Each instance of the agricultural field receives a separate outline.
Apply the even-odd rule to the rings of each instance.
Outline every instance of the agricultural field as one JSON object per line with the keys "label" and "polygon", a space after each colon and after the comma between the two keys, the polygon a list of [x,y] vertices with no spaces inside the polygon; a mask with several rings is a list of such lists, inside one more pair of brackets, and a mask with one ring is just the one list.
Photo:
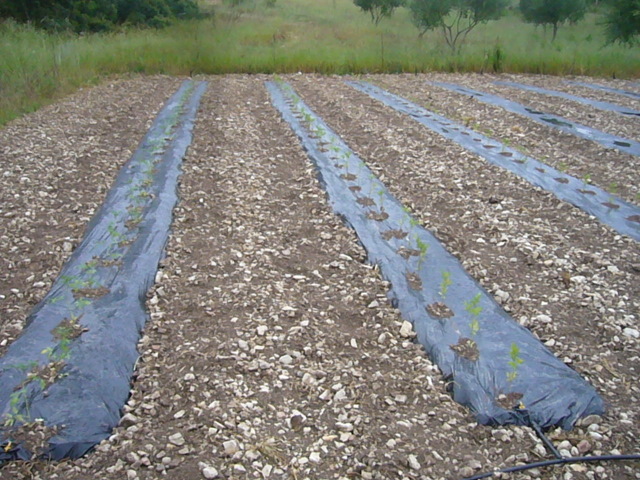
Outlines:
{"label": "agricultural field", "polygon": [[[517,329],[548,349],[560,366],[580,375],[603,400],[605,413],[582,417],[571,431],[551,427],[546,434],[563,456],[640,454],[640,389],[636,378],[640,367],[640,252],[636,214],[621,219],[633,233],[619,233],[605,218],[627,208],[638,209],[640,177],[636,155],[581,138],[433,83],[445,82],[496,95],[633,142],[640,141],[640,118],[495,83],[499,80],[523,83],[640,111],[640,88],[628,80],[572,79],[626,91],[628,96],[569,83],[559,76],[431,74],[345,77],[312,75],[231,75],[197,78],[208,83],[195,120],[193,139],[182,164],[178,200],[164,257],[145,301],[150,315],[138,344],[139,357],[121,424],[83,458],[59,462],[9,462],[0,468],[0,479],[195,479],[199,478],[378,479],[461,479],[502,468],[554,459],[531,427],[480,424],[473,411],[453,399],[460,382],[425,353],[419,326],[408,321],[397,293],[397,278],[381,263],[371,264],[370,241],[345,214],[336,215],[340,201],[365,200],[364,192],[345,187],[338,197],[317,159],[332,152],[321,140],[332,130],[362,167],[343,165],[345,185],[364,170],[404,207],[413,228],[430,232],[490,298],[478,308],[474,289],[459,300],[470,316],[459,327],[478,345],[490,325],[489,310],[510,315]],[[9,123],[0,132],[0,272],[0,355],[6,354],[82,239],[86,227],[165,102],[179,87],[182,79],[166,76],[128,77],[106,81]],[[560,175],[581,180],[584,192],[605,192],[608,208],[602,219],[473,152],[365,93],[347,81],[374,85],[499,143],[506,159],[518,153]],[[640,462],[581,463],[533,469],[500,478],[527,479],[640,479]],[[274,100],[274,89],[293,92],[325,125],[306,137],[298,137]],[[521,380],[538,360],[524,351],[502,365],[508,385]],[[410,281],[407,297],[430,296],[454,303],[445,281],[431,291],[425,276]],[[377,210],[366,213],[371,224],[384,223],[394,204],[369,191]],[[435,243],[411,260],[418,269],[432,267]],[[456,373],[464,361],[455,345],[443,344],[442,355],[456,358]],[[559,398],[572,395],[568,382],[557,389]],[[572,184],[555,179],[559,191]]]}

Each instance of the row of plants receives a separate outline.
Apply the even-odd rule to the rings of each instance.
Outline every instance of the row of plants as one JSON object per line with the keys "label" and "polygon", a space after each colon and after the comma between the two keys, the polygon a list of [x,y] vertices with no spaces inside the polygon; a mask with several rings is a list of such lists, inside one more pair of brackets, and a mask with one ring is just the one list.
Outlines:
{"label": "row of plants", "polygon": [[[378,264],[383,275],[391,284],[389,295],[405,319],[412,323],[418,340],[447,377],[451,378],[454,398],[472,409],[481,423],[502,424],[514,423],[547,427],[560,425],[568,429],[582,416],[603,412],[603,403],[593,387],[553,355],[527,330],[519,326],[465,271],[458,261],[389,193],[384,185],[349,148],[302,100],[290,85],[278,80],[267,84],[274,104],[299,137],[319,171],[333,208],[355,231],[367,252],[370,262]],[[558,385],[568,388],[559,394]]]}
{"label": "row of plants", "polygon": [[[41,357],[24,364],[8,364],[6,359],[11,357],[11,347],[0,368],[0,374],[21,371],[23,379],[15,386],[1,415],[0,442],[4,438],[4,452],[21,449],[36,457],[45,453],[30,446],[20,445],[20,439],[25,437],[24,432],[43,427],[43,420],[33,417],[31,405],[37,400],[46,397],[50,388],[61,379],[69,375],[68,362],[72,359],[75,345],[89,329],[82,319],[100,315],[99,301],[117,302],[117,295],[111,296],[113,283],[122,272],[123,260],[131,261],[131,247],[141,236],[144,221],[159,192],[156,177],[165,152],[173,137],[186,104],[193,91],[193,83],[188,83],[174,98],[173,108],[157,122],[131,161],[124,166],[116,183],[85,234],[84,240],[69,260],[47,296],[35,310],[36,315],[42,310],[48,312],[47,318],[63,318],[50,332],[53,341],[40,352]],[[60,427],[46,423],[47,439],[59,433]],[[1,388],[11,388],[6,379]],[[40,328],[34,322],[26,328]],[[48,447],[45,441],[39,448]]]}
{"label": "row of plants", "polygon": [[[330,171],[343,182],[343,189],[352,193],[352,200],[361,210],[360,215],[376,226],[370,226],[396,255],[404,259],[403,277],[408,292],[414,292],[423,304],[424,311],[435,321],[457,331],[457,342],[449,345],[449,349],[460,359],[475,364],[479,361],[481,353],[477,339],[482,336],[483,326],[492,321],[491,312],[485,312],[485,308],[490,302],[477,284],[475,291],[454,283],[451,269],[440,269],[440,286],[435,292],[433,283],[425,285],[422,278],[433,278],[432,270],[439,268],[438,253],[433,261],[429,261],[429,252],[436,238],[426,239],[425,232],[408,208],[404,207],[400,216],[390,210],[390,196],[385,187],[360,159],[355,156],[302,101],[289,84],[279,81],[278,88],[285,93],[286,102],[293,115],[308,133],[310,139],[315,143],[320,154],[325,156]],[[496,381],[505,387],[494,392],[494,402],[502,409],[509,410],[522,407],[520,403],[523,395],[515,384],[524,361],[518,342],[511,342],[502,356],[504,363],[501,370],[505,372],[503,381]],[[448,302],[451,287],[457,290],[454,301],[458,305],[452,308]],[[371,259],[371,245],[365,245]],[[383,274],[388,273],[385,265],[381,265]],[[460,302],[461,295],[467,295],[467,299]],[[393,288],[398,289],[397,283]]]}
{"label": "row of plants", "polygon": [[491,138],[480,132],[481,128],[477,125],[472,128],[454,122],[447,118],[425,109],[405,99],[366,82],[347,82],[353,87],[401,113],[408,115],[416,121],[447,139],[451,140],[468,150],[483,157],[488,161],[521,177],[534,185],[552,193],[562,200],[570,203],[594,216],[617,231],[638,240],[640,236],[640,207],[626,201],[616,196],[617,188],[615,184],[609,185],[608,191],[593,185],[591,177],[586,174],[582,179],[566,174],[566,165],[561,165],[556,169],[511,146]]}

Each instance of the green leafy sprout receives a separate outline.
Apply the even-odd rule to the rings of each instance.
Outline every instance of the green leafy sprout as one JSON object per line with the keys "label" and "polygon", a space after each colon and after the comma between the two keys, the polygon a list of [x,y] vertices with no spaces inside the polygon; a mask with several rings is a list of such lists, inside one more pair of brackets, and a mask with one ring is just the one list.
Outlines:
{"label": "green leafy sprout", "polygon": [[519,368],[524,362],[520,355],[520,349],[516,343],[512,343],[510,351],[510,360],[507,364],[512,368],[507,374],[507,378],[508,382],[513,382],[518,376],[518,372]]}
{"label": "green leafy sprout", "polygon": [[480,325],[478,317],[482,311],[482,308],[479,304],[481,297],[481,293],[477,293],[470,301],[465,302],[465,310],[471,314],[472,318],[470,323],[470,327],[472,336],[474,336],[478,333],[480,329]]}
{"label": "green leafy sprout", "polygon": [[418,267],[417,265],[418,270],[420,269],[422,265],[426,258],[429,247],[429,244],[423,242],[420,238],[416,236],[416,244],[420,253],[420,255],[418,261]]}
{"label": "green leafy sprout", "polygon": [[448,287],[452,285],[451,276],[450,272],[446,271],[443,271],[442,274],[442,281],[441,281],[439,293],[443,300],[445,299],[448,291]]}

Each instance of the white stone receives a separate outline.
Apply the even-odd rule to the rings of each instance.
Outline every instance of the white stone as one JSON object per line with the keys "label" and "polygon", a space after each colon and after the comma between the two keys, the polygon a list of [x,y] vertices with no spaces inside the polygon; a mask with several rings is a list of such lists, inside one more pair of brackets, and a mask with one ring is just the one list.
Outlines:
{"label": "white stone", "polygon": [[293,360],[293,359],[290,355],[286,354],[279,358],[279,362],[283,364],[284,365],[288,365],[292,364]]}
{"label": "white stone", "polygon": [[169,442],[174,445],[179,446],[181,446],[185,444],[184,436],[180,433],[176,433],[168,437]]}
{"label": "white stone", "polygon": [[413,327],[411,323],[407,321],[404,321],[400,329],[400,335],[405,338],[411,338],[415,336],[415,332],[413,331]]}
{"label": "white stone", "polygon": [[638,329],[630,328],[625,328],[623,331],[623,335],[627,336],[625,337],[636,338],[640,338],[640,331],[636,330]]}
{"label": "white stone", "polygon": [[421,466],[417,459],[415,455],[409,455],[408,458],[408,463],[411,469],[416,470],[416,471],[420,470]]}
{"label": "white stone", "polygon": [[205,479],[213,479],[217,477],[218,477],[219,473],[216,468],[209,466],[205,467],[202,471],[202,473]]}
{"label": "white stone", "polygon": [[223,442],[223,446],[225,454],[229,456],[233,456],[236,453],[240,451],[240,447],[237,441],[233,440],[231,440]]}
{"label": "white stone", "polygon": [[256,328],[256,330],[258,335],[260,336],[264,336],[268,330],[268,327],[265,325],[261,325]]}

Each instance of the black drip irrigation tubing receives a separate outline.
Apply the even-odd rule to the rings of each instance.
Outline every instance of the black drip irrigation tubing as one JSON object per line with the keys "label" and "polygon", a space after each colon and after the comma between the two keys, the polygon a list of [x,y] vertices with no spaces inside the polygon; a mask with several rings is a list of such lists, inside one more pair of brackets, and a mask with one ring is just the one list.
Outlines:
{"label": "black drip irrigation tubing", "polygon": [[449,253],[434,236],[420,225],[372,172],[326,124],[303,102],[290,85],[282,82],[266,82],[272,102],[298,137],[313,163],[333,209],[356,233],[372,264],[378,264],[383,277],[390,282],[389,298],[405,319],[412,324],[418,341],[450,382],[454,399],[472,410],[480,423],[494,425],[517,424],[526,426],[533,422],[541,428],[559,425],[569,430],[578,418],[591,414],[602,414],[604,405],[594,388],[577,373],[558,359],[526,329],[519,325],[464,269],[458,260]]}
{"label": "black drip irrigation tubing", "polygon": [[565,80],[566,83],[573,85],[580,86],[592,89],[597,90],[613,93],[625,96],[638,100],[640,100],[640,93],[599,85],[576,81],[571,81]]}
{"label": "black drip irrigation tubing", "polygon": [[477,91],[460,85],[442,82],[431,82],[432,84],[464,95],[468,95],[484,103],[498,106],[512,112],[529,118],[539,123],[585,139],[599,143],[607,148],[615,149],[635,156],[640,156],[640,142],[609,134],[569,120],[559,116],[535,110],[516,102],[511,101],[499,96]]}
{"label": "black drip irrigation tubing", "polygon": [[497,474],[506,473],[513,473],[525,471],[538,468],[579,463],[591,463],[607,461],[640,461],[640,455],[630,454],[632,455],[608,455],[596,456],[576,457],[560,458],[511,467],[491,472],[482,473],[471,477],[467,477],[461,480],[479,480],[492,477]]}
{"label": "black drip irrigation tubing", "polygon": [[[131,379],[138,356],[137,344],[148,314],[145,308],[146,294],[153,283],[167,241],[172,220],[172,211],[178,200],[177,185],[182,160],[191,142],[193,125],[200,100],[206,88],[206,82],[185,81],[179,89],[166,103],[131,159],[122,167],[101,208],[88,224],[83,239],[64,266],[47,295],[32,311],[21,335],[10,346],[0,363],[0,464],[13,460],[29,460],[35,456],[56,460],[80,457],[109,435],[120,419],[120,413],[129,396]],[[46,428],[48,445],[41,451],[34,451],[17,439],[33,428]]]}
{"label": "black drip irrigation tubing", "polygon": [[459,144],[468,150],[517,175],[534,185],[552,193],[558,198],[579,208],[620,233],[627,235],[637,241],[640,240],[640,207],[624,201],[599,188],[560,171],[501,143],[433,112],[427,110],[405,99],[366,82],[346,82],[351,86],[392,108],[411,117],[418,122],[442,136]]}
{"label": "black drip irrigation tubing", "polygon": [[530,91],[547,95],[566,99],[594,107],[601,110],[610,111],[625,115],[634,116],[640,116],[640,111],[635,110],[619,105],[607,102],[593,100],[559,91],[551,90],[539,87],[515,82],[501,81],[497,81],[493,84],[516,88],[527,91]]}

